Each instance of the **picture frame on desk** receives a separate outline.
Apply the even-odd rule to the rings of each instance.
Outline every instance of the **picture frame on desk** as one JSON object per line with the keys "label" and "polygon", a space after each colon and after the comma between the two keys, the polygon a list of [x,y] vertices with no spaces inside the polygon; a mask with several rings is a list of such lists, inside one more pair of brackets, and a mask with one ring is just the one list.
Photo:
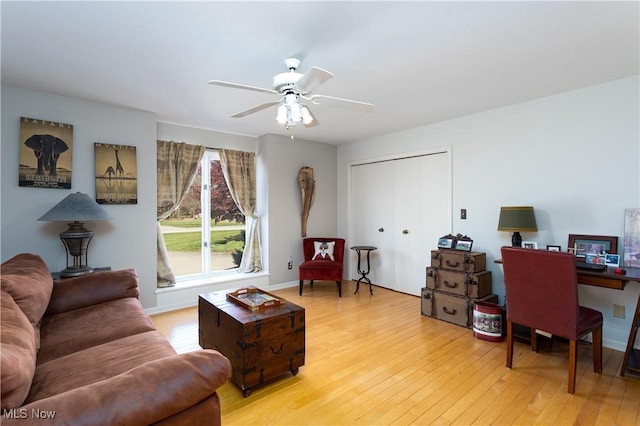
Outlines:
{"label": "picture frame on desk", "polygon": [[553,251],[560,252],[561,250],[561,246],[559,245],[547,245],[546,248],[549,251]]}
{"label": "picture frame on desk", "polygon": [[574,234],[569,234],[568,243],[568,247],[569,251],[573,251],[577,257],[585,257],[587,253],[610,254],[617,254],[618,238],[617,236],[603,236]]}
{"label": "picture frame on desk", "polygon": [[618,267],[620,263],[620,255],[616,254],[606,254],[605,257],[605,264],[608,266],[614,267]]}
{"label": "picture frame on desk", "polygon": [[590,264],[601,265],[605,263],[605,255],[604,255],[597,253],[587,253],[585,256],[585,262]]}
{"label": "picture frame on desk", "polygon": [[531,241],[522,241],[522,248],[533,249],[538,249],[538,247],[537,242]]}

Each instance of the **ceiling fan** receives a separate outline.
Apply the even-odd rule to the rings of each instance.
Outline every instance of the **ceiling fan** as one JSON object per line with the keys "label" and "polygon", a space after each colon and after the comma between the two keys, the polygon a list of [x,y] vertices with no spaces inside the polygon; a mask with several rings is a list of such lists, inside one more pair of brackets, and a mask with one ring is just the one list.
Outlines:
{"label": "ceiling fan", "polygon": [[372,112],[375,106],[369,103],[322,95],[312,94],[313,90],[334,76],[330,72],[318,67],[312,67],[303,74],[296,71],[302,62],[295,58],[288,58],[284,62],[289,71],[274,75],[272,89],[258,87],[212,79],[208,84],[232,88],[259,92],[279,96],[278,100],[261,104],[233,115],[234,119],[244,117],[270,107],[278,105],[276,122],[288,128],[301,123],[306,127],[312,127],[319,124],[307,105],[300,103],[301,99],[315,105],[322,105],[363,112]]}

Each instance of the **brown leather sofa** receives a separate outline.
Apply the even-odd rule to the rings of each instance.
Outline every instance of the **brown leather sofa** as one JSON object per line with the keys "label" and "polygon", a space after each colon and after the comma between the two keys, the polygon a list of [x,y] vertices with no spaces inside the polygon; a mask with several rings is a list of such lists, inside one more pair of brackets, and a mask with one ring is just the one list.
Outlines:
{"label": "brown leather sofa", "polygon": [[106,425],[221,425],[220,401],[215,391],[229,379],[231,367],[228,359],[216,351],[206,350],[177,354],[170,344],[155,328],[138,299],[138,280],[135,270],[110,271],[69,279],[53,281],[46,265],[38,255],[20,254],[3,263],[0,270],[1,290],[0,357],[2,425],[25,424]]}

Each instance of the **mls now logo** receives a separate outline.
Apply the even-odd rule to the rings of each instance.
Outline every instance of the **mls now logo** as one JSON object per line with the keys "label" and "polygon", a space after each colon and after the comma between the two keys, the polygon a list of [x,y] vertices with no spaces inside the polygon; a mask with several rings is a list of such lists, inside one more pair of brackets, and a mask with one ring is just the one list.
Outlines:
{"label": "mls now logo", "polygon": [[3,417],[10,419],[24,419],[28,418],[47,419],[51,419],[55,418],[56,413],[55,411],[51,411],[36,409],[31,409],[30,411],[24,408],[18,409],[3,409]]}

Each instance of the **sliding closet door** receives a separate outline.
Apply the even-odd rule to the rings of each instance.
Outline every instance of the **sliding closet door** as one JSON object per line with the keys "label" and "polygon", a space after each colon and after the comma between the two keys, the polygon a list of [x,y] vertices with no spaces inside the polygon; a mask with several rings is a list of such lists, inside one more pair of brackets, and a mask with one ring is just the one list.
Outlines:
{"label": "sliding closet door", "polygon": [[[371,279],[376,285],[419,296],[420,290],[425,284],[425,269],[429,264],[430,250],[435,247],[439,237],[450,232],[451,225],[450,174],[449,154],[447,152],[352,166],[351,204],[352,244],[373,245],[379,248],[373,253]],[[356,277],[355,257],[352,259],[352,270]]]}
{"label": "sliding closet door", "polygon": [[448,183],[449,173],[449,162],[446,154],[434,154],[400,160],[395,162],[394,233],[394,282],[393,289],[418,296],[425,285],[425,269],[430,263],[430,250],[436,246],[439,237],[448,233],[450,229],[449,187]]}
{"label": "sliding closet door", "polygon": [[[373,283],[389,287],[393,281],[393,260],[391,227],[393,226],[393,191],[394,185],[393,166],[392,162],[379,162],[353,166],[351,177],[351,222],[353,229],[352,240],[348,242],[350,246],[359,245],[369,245],[379,248],[370,253],[370,261],[371,271],[368,277]],[[356,269],[357,265],[357,256],[350,250],[351,260],[352,279],[357,279],[359,275]],[[366,261],[363,257],[363,263],[362,267],[366,268]]]}

